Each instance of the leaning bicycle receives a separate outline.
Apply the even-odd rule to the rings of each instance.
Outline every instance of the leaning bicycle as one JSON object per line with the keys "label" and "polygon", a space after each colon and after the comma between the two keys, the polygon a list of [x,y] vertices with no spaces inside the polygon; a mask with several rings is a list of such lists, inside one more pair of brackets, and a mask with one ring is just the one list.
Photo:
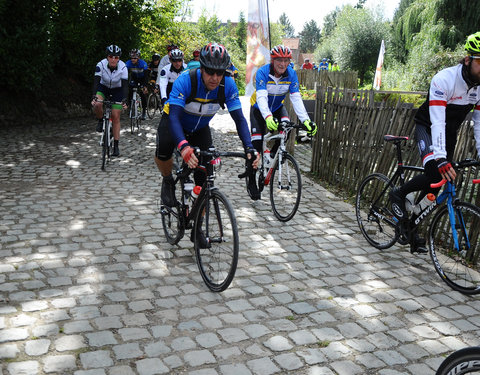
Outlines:
{"label": "leaning bicycle", "polygon": [[[176,245],[183,237],[186,229],[192,229],[191,239],[194,244],[195,257],[201,276],[211,291],[220,292],[228,288],[234,277],[237,267],[239,247],[238,229],[233,208],[226,196],[214,185],[217,170],[220,164],[220,157],[245,157],[244,153],[236,152],[218,152],[213,147],[206,151],[196,150],[196,154],[208,160],[205,167],[206,179],[203,186],[194,186],[190,176],[193,171],[183,162],[177,150],[175,157],[173,172],[174,176],[176,197],[177,202],[174,207],[165,206],[158,201],[159,211],[161,215],[163,230],[169,244]],[[197,171],[203,169],[197,167]]]}
{"label": "leaning bicycle", "polygon": [[103,115],[102,124],[103,122],[102,132],[99,144],[102,148],[102,156],[101,169],[105,170],[106,165],[110,160],[113,150],[114,139],[113,136],[113,127],[111,115],[112,113],[112,104],[123,104],[120,102],[116,102],[108,100],[104,100],[96,99],[96,101],[103,103]]}
{"label": "leaning bicycle", "polygon": [[480,374],[480,347],[469,347],[461,349],[451,354],[442,362],[437,371],[435,375],[461,375],[465,374],[470,373]]}
{"label": "leaning bicycle", "polygon": [[296,160],[287,150],[286,143],[290,132],[294,129],[303,129],[303,125],[298,125],[289,121],[281,121],[278,126],[278,133],[266,133],[263,139],[263,143],[262,164],[259,168],[258,186],[261,193],[266,186],[269,186],[269,194],[273,212],[277,219],[284,222],[288,221],[293,218],[299,208],[301,196],[302,184],[300,169]]}
{"label": "leaning bicycle", "polygon": [[[422,172],[422,167],[403,165],[401,145],[408,137],[385,135],[384,140],[395,144],[397,155],[397,168],[391,178],[379,173],[373,173],[363,179],[358,188],[355,205],[357,222],[363,235],[370,244],[379,249],[387,249],[397,242],[403,245],[411,243],[413,234],[432,212],[439,208],[429,225],[428,236],[429,250],[435,269],[445,283],[453,289],[465,294],[480,294],[480,274],[478,270],[478,258],[480,250],[480,208],[456,198],[455,184],[447,182],[444,190],[432,203],[411,216],[407,225],[400,225],[393,213],[389,196],[389,192],[396,187],[405,183],[404,177],[405,171]],[[456,169],[479,166],[480,162],[470,159],[466,159],[456,163],[452,163]],[[479,183],[480,180],[473,180],[474,183]],[[433,184],[434,188],[441,185]]]}
{"label": "leaning bicycle", "polygon": [[142,107],[141,100],[140,96],[138,92],[138,86],[134,86],[132,89],[132,98],[130,102],[130,110],[129,115],[132,135],[135,131],[135,128],[138,132],[142,116]]}

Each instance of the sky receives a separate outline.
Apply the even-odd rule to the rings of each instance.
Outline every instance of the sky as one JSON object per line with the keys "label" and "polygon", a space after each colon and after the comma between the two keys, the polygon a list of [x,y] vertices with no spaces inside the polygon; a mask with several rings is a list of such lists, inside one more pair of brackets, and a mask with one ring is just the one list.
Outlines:
{"label": "sky", "polygon": [[[324,17],[336,8],[345,5],[354,5],[359,1],[355,0],[328,0],[324,1],[320,0],[268,0],[270,18],[271,22],[277,22],[281,14],[285,12],[290,22],[295,30],[295,35],[303,30],[304,24],[314,19],[319,27],[323,28],[323,21]],[[246,18],[248,15],[248,0],[226,1],[228,0],[192,0],[190,4],[193,9],[193,14],[190,20],[195,22],[201,14],[204,8],[209,15],[216,14],[220,21],[225,22],[229,20],[236,23],[242,10]],[[367,0],[365,6],[368,8],[383,8],[383,13],[386,18],[391,20],[400,0]]]}

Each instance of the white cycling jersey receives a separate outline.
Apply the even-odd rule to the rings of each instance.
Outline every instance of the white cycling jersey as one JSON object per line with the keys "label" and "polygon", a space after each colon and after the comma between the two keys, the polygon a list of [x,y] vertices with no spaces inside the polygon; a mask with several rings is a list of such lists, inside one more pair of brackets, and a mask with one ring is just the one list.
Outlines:
{"label": "white cycling jersey", "polygon": [[173,83],[178,77],[188,66],[184,63],[182,65],[182,70],[176,72],[171,64],[166,65],[160,72],[157,77],[157,84],[159,85],[161,98],[168,98],[168,97],[173,85]]}
{"label": "white cycling jersey", "polygon": [[415,122],[431,128],[431,132],[433,148],[433,158],[437,159],[446,158],[447,154],[446,146],[447,138],[456,139],[457,133],[460,126],[468,114],[473,108],[474,134],[477,150],[480,156],[480,87],[478,86],[469,89],[462,75],[462,64],[441,70],[432,79],[426,102],[420,107],[415,118]]}
{"label": "white cycling jersey", "polygon": [[100,76],[100,84],[101,84],[108,88],[118,88],[122,87],[122,80],[128,80],[128,70],[124,62],[119,59],[116,69],[111,70],[108,65],[108,60],[105,58],[96,65],[95,76]]}

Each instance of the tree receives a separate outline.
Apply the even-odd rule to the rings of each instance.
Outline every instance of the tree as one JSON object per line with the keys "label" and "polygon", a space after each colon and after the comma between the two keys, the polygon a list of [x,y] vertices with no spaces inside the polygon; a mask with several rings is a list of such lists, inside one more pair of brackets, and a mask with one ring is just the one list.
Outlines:
{"label": "tree", "polygon": [[300,34],[299,33],[300,39],[300,48],[301,52],[306,53],[312,53],[315,49],[320,40],[321,36],[321,32],[316,23],[313,19],[306,23],[305,22],[304,28]]}
{"label": "tree", "polygon": [[332,11],[324,17],[323,26],[323,28],[321,34],[322,39],[324,39],[328,37],[332,33],[336,26],[336,22],[337,16],[340,12],[341,11],[339,7],[337,7]]}
{"label": "tree", "polygon": [[244,15],[243,12],[240,12],[239,21],[236,30],[237,43],[242,50],[246,53],[246,47],[247,27],[247,23]]}
{"label": "tree", "polygon": [[283,27],[284,35],[285,38],[292,38],[295,36],[295,32],[294,28],[291,24],[290,21],[285,13],[282,13],[279,19],[279,25],[280,23]]}
{"label": "tree", "polygon": [[365,2],[366,4],[366,0],[358,0],[358,1],[354,8],[357,9],[363,9],[364,7]]}
{"label": "tree", "polygon": [[330,42],[334,52],[334,60],[338,62],[342,69],[354,70],[358,71],[361,87],[364,83],[365,78],[368,71],[373,76],[382,39],[388,42],[388,25],[381,19],[375,18],[371,11],[364,9],[355,9],[350,6],[345,6],[337,18],[337,26],[330,38]]}

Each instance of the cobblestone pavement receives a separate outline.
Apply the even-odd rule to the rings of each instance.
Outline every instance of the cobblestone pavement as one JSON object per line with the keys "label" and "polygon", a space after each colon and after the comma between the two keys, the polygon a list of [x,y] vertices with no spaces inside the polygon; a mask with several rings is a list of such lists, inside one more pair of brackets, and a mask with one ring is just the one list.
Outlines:
{"label": "cobblestone pavement", "polygon": [[[202,281],[194,259],[188,233],[177,247],[166,243],[156,209],[160,180],[152,159],[158,120],[146,121],[139,136],[123,131],[120,146],[122,155],[111,162],[106,172],[101,172],[98,138],[92,118],[38,126],[23,126],[0,129],[0,370],[5,374],[72,374],[76,375],[219,374],[432,374],[446,355],[459,348],[480,344],[480,300],[451,291],[437,276],[427,256],[413,256],[400,246],[381,252],[368,245],[357,229],[353,207],[305,177],[303,198],[298,214],[285,225],[274,218],[267,196],[257,203],[248,199],[243,182],[236,178],[242,163],[227,159],[216,184],[227,193],[235,208],[240,231],[241,250],[237,273],[231,286],[224,293],[211,293]],[[218,149],[241,148],[229,115],[216,115],[213,126]],[[308,170],[309,145],[295,148],[303,170]]]}

